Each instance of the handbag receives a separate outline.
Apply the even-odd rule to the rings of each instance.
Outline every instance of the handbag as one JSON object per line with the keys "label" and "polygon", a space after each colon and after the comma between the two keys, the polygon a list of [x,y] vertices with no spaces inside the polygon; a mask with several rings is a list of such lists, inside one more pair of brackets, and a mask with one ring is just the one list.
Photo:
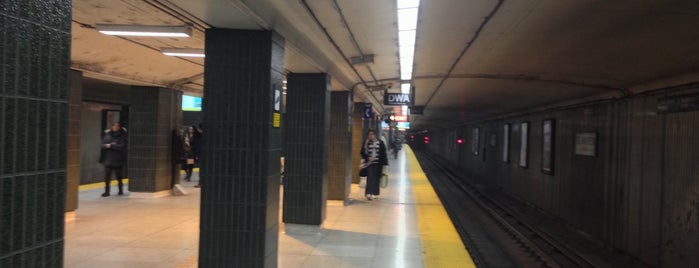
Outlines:
{"label": "handbag", "polygon": [[368,174],[367,168],[362,168],[361,170],[360,168],[359,175],[361,177],[366,177],[368,176],[367,172]]}
{"label": "handbag", "polygon": [[380,179],[380,187],[382,188],[386,188],[388,184],[388,177],[386,173],[383,173]]}
{"label": "handbag", "polygon": [[361,188],[366,188],[366,186],[367,178],[365,177],[360,177],[360,182],[359,180],[358,187]]}
{"label": "handbag", "polygon": [[367,166],[368,168],[369,164],[363,159],[361,159],[359,167],[360,168],[359,173],[359,175],[360,177],[364,177],[368,176]]}
{"label": "handbag", "polygon": [[186,160],[186,164],[191,165],[189,164],[193,164],[195,163],[195,159],[193,158],[187,158]]}

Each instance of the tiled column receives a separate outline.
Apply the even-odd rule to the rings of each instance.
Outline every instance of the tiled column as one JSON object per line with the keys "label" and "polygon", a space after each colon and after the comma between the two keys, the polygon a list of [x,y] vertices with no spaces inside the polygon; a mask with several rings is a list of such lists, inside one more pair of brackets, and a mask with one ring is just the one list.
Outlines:
{"label": "tiled column", "polygon": [[171,131],[177,126],[176,122],[181,121],[181,92],[165,88],[153,87],[133,87],[131,94],[131,105],[129,110],[128,139],[129,143],[128,154],[128,172],[129,182],[128,189],[132,197],[156,197],[169,195],[171,176]]}
{"label": "tiled column", "polygon": [[326,74],[297,74],[291,73],[287,75],[286,138],[286,146],[283,211],[283,221],[287,223],[320,225],[325,218],[327,194],[328,146],[328,139],[330,115],[330,77]]}
{"label": "tiled column", "polygon": [[0,2],[0,122],[0,189],[0,267],[63,267],[64,221],[66,199],[67,135],[70,91],[68,77],[70,70],[70,53],[71,1],[65,0],[46,1],[32,0],[6,0]]}
{"label": "tiled column", "polygon": [[329,142],[328,175],[328,200],[342,200],[347,202],[349,197],[351,182],[350,177],[352,158],[352,114],[353,104],[350,92],[331,92],[331,112]]}
{"label": "tiled column", "polygon": [[284,39],[274,32],[224,29],[207,29],[206,34],[205,84],[202,112],[204,142],[201,163],[201,193],[199,267],[277,267],[279,221],[279,181],[281,142],[278,114],[275,110],[275,90],[281,91],[284,68]]}
{"label": "tiled column", "polygon": [[76,211],[78,205],[78,189],[80,181],[81,171],[80,153],[81,121],[82,89],[82,72],[76,71],[70,71],[70,97],[68,125],[67,156],[67,179],[66,212]]}
{"label": "tiled column", "polygon": [[351,162],[351,179],[352,183],[359,183],[359,166],[361,157],[360,156],[360,152],[364,137],[363,132],[364,103],[354,103],[354,110],[352,114],[352,143]]}

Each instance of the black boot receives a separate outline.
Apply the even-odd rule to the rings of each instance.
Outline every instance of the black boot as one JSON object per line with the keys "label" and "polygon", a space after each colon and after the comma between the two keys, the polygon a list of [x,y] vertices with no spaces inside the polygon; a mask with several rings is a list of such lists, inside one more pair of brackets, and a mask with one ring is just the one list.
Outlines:
{"label": "black boot", "polygon": [[118,195],[123,195],[123,185],[122,180],[119,180],[118,182],[119,192],[118,190]]}
{"label": "black boot", "polygon": [[110,188],[108,184],[105,187],[105,192],[100,196],[105,197],[110,196]]}

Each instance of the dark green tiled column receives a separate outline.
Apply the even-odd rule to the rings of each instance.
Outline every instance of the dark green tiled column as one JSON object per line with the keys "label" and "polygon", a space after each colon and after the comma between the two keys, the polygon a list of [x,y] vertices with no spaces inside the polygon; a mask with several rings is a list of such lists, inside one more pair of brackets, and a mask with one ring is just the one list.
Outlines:
{"label": "dark green tiled column", "polygon": [[286,138],[285,176],[284,181],[283,221],[286,223],[320,225],[325,218],[327,194],[328,158],[328,139],[330,115],[330,77],[326,74],[297,74],[291,73],[287,75]]}
{"label": "dark green tiled column", "polygon": [[281,90],[284,67],[284,40],[275,32],[220,29],[208,29],[206,35],[205,86],[202,111],[203,115],[204,141],[201,169],[202,186],[200,226],[199,267],[277,267],[279,211],[279,179],[281,144],[280,129],[275,126],[274,90]]}
{"label": "dark green tiled column", "polygon": [[352,96],[350,92],[331,92],[331,112],[329,142],[328,175],[328,200],[342,200],[347,202],[349,197],[351,182],[350,173],[352,169],[351,162],[352,164],[352,111],[353,107]]}
{"label": "dark green tiled column", "polygon": [[359,183],[359,174],[360,152],[363,140],[363,125],[364,107],[364,103],[354,103],[354,110],[352,114],[352,141],[351,148],[352,146],[351,157],[351,179],[352,183]]}
{"label": "dark green tiled column", "polygon": [[76,71],[70,71],[70,98],[67,149],[67,183],[66,212],[70,212],[75,211],[78,207],[78,192],[81,174],[80,149],[81,125],[82,90],[82,72]]}
{"label": "dark green tiled column", "polygon": [[128,190],[132,197],[156,197],[169,194],[171,177],[171,132],[181,120],[181,92],[165,88],[153,87],[133,87],[130,100],[128,132],[129,141],[128,160],[128,173],[129,181]]}
{"label": "dark green tiled column", "polygon": [[71,1],[64,0],[44,1],[32,0],[0,0],[0,124],[0,214],[0,267],[63,267],[64,217],[66,200],[67,132],[70,89],[69,91]]}

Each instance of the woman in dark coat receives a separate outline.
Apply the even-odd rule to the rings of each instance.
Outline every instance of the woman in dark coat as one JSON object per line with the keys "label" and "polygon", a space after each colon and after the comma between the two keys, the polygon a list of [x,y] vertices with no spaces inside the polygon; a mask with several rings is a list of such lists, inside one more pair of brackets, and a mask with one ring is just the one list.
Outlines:
{"label": "woman in dark coat", "polygon": [[367,181],[365,190],[365,194],[368,200],[374,200],[380,193],[380,180],[383,173],[385,173],[388,163],[385,143],[376,137],[376,133],[372,128],[368,132],[367,140],[364,141],[360,153],[365,162],[370,164],[366,167],[367,171]]}
{"label": "woman in dark coat", "polygon": [[185,180],[190,182],[195,163],[198,162],[201,142],[201,133],[193,126],[188,127],[184,137],[184,145],[185,163],[183,163],[186,174]]}
{"label": "woman in dark coat", "polygon": [[121,127],[120,123],[113,123],[110,129],[106,131],[102,140],[100,162],[105,166],[105,174],[104,178],[105,184],[105,191],[102,195],[103,197],[110,196],[110,188],[111,174],[115,173],[119,189],[118,195],[123,195],[123,167],[126,161],[127,151],[127,134],[125,129]]}

